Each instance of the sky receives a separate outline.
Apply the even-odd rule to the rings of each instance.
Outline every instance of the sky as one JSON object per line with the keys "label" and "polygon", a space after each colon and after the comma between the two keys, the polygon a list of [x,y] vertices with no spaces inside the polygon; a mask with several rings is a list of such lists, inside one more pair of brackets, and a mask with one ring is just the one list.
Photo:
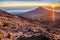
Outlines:
{"label": "sky", "polygon": [[28,11],[33,10],[37,7],[42,6],[48,6],[60,4],[60,0],[0,0],[0,9],[4,10],[8,12],[24,12]]}
{"label": "sky", "polygon": [[23,6],[44,6],[55,5],[60,3],[60,0],[0,0],[0,7],[11,7],[20,6],[18,7]]}

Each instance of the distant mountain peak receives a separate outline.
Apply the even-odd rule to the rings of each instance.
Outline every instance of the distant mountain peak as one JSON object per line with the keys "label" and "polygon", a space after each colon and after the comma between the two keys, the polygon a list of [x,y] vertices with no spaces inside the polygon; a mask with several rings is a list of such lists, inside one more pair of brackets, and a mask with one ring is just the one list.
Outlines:
{"label": "distant mountain peak", "polygon": [[36,9],[26,12],[27,14],[31,13],[30,14],[34,13],[35,14],[46,13],[52,13],[52,11],[50,10],[45,9],[42,7],[37,7]]}
{"label": "distant mountain peak", "polygon": [[45,8],[39,7],[37,7],[36,10],[40,10]]}
{"label": "distant mountain peak", "polygon": [[[26,12],[26,13],[21,16],[23,16],[27,18],[30,18],[35,20],[37,20],[35,19],[40,20],[40,18],[46,19],[47,20],[51,20],[52,15],[53,11],[49,10],[46,9],[42,7],[39,7],[34,10],[30,10],[32,11]],[[60,14],[57,12],[56,11],[55,13],[57,17],[57,13],[58,13],[59,16]]]}

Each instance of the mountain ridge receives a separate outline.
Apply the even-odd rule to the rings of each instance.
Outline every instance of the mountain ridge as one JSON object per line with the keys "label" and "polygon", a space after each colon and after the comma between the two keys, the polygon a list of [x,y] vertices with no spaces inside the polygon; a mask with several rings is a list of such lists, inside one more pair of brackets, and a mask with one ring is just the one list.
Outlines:
{"label": "mountain ridge", "polygon": [[[34,10],[27,12],[24,14],[22,14],[23,17],[30,18],[34,20],[36,20],[34,19],[40,20],[40,18],[43,18],[45,20],[51,20],[52,18],[53,11],[48,10],[41,7],[39,7]],[[54,12],[56,16],[60,15],[60,12]],[[58,17],[57,16],[57,18],[58,18]],[[59,19],[60,19],[60,18],[59,17]]]}

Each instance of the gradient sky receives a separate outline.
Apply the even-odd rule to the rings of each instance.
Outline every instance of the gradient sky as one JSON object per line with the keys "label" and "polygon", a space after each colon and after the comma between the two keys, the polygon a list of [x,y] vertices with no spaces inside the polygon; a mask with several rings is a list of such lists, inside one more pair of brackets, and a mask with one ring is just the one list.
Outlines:
{"label": "gradient sky", "polygon": [[53,5],[60,4],[60,0],[0,0],[0,9],[4,10],[8,12],[24,12],[35,9],[36,7],[43,6],[48,6]]}
{"label": "gradient sky", "polygon": [[60,0],[0,0],[0,7],[9,7],[22,6],[46,6],[49,5],[47,6],[52,5],[57,5],[55,4],[60,3]]}

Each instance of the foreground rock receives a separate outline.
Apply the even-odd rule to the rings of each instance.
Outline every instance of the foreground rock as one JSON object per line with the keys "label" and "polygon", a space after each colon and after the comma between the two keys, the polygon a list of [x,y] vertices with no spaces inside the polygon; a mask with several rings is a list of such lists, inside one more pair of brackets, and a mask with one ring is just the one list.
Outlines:
{"label": "foreground rock", "polygon": [[[57,26],[57,28],[55,28],[55,24],[52,25],[52,23],[50,22],[48,24],[46,22],[45,23],[43,21],[42,22],[39,22],[34,20],[30,20],[20,16],[16,16],[17,15],[10,14],[4,11],[0,10],[0,40],[60,40],[59,38],[60,38],[60,30],[59,30],[60,28],[58,28],[60,25],[59,25],[58,24],[56,25]],[[58,26],[57,25],[58,25]],[[54,26],[54,27],[53,27]]]}

